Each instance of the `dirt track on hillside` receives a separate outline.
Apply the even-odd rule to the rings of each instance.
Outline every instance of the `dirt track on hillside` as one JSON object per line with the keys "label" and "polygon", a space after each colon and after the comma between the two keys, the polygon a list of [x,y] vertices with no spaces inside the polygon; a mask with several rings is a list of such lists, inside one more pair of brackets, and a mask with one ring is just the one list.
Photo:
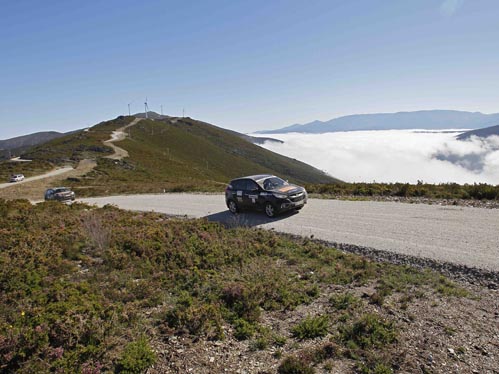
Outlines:
{"label": "dirt track on hillside", "polygon": [[129,124],[114,131],[113,132],[109,140],[102,142],[107,146],[113,148],[115,154],[105,157],[114,160],[120,160],[124,158],[129,156],[128,152],[124,149],[115,145],[114,143],[124,140],[127,136],[126,129],[138,123],[142,118],[137,118]]}
{"label": "dirt track on hillside", "polygon": [[66,179],[70,177],[80,177],[91,171],[96,166],[96,162],[92,160],[82,160],[75,169],[70,169],[65,172],[29,181],[29,183],[15,184],[8,188],[0,189],[0,198],[9,199],[20,199],[18,198],[28,199],[34,201],[39,201],[44,199],[44,194],[46,189],[53,186],[59,185]]}

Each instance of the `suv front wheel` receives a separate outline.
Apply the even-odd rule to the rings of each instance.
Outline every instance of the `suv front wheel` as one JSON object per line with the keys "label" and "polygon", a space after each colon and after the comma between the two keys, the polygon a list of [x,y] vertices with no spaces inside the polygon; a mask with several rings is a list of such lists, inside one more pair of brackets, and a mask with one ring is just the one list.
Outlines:
{"label": "suv front wheel", "polygon": [[268,201],[265,205],[265,214],[270,218],[271,218],[275,217],[276,213],[275,207],[269,202]]}
{"label": "suv front wheel", "polygon": [[227,206],[228,204],[228,208],[231,213],[236,214],[238,211],[239,213],[239,208],[235,201],[233,200],[229,200]]}

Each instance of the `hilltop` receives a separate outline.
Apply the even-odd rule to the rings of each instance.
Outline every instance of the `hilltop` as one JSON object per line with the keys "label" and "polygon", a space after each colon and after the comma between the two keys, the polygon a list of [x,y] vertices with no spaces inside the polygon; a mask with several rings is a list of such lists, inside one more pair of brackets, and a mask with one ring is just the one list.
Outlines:
{"label": "hilltop", "polygon": [[448,110],[423,110],[423,111],[350,115],[337,118],[326,121],[315,121],[305,124],[297,124],[278,129],[258,132],[264,134],[296,132],[303,133],[318,133],[344,131],[353,131],[419,129],[437,130],[444,129],[476,129],[490,126],[499,122],[499,114],[485,114],[478,112],[472,112]]}
{"label": "hilltop", "polygon": [[71,163],[75,164],[84,159],[95,159],[98,165],[92,172],[81,178],[72,178],[65,183],[76,189],[79,195],[87,195],[117,193],[207,190],[219,191],[230,179],[238,176],[259,173],[276,174],[297,183],[334,183],[338,180],[311,166],[299,161],[274,153],[254,144],[242,134],[189,118],[165,117],[154,120],[144,118],[137,124],[127,129],[128,137],[118,144],[129,153],[129,157],[122,160],[112,160],[106,157],[114,152],[102,142],[110,138],[112,132],[134,120],[133,116],[121,116],[113,120],[100,123],[85,131],[79,131],[37,146],[25,153],[23,157],[56,165]]}

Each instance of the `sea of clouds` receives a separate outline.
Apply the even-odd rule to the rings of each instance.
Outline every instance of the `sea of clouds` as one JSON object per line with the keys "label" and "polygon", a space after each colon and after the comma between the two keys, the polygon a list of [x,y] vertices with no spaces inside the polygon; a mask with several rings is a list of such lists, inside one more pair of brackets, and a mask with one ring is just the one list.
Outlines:
{"label": "sea of clouds", "polygon": [[326,172],[335,177],[348,182],[394,182],[415,183],[419,180],[429,183],[480,183],[499,184],[499,136],[494,136],[484,139],[473,137],[469,140],[461,141],[455,138],[461,132],[444,132],[420,130],[389,130],[387,131],[363,131],[314,134],[271,134],[273,138],[284,140],[283,144],[272,142],[264,142],[263,147],[280,154],[300,160]]}

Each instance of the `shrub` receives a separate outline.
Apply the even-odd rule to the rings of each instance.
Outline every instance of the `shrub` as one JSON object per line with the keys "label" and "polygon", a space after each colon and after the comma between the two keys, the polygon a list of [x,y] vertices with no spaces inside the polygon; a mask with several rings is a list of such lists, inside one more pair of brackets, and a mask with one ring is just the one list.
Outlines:
{"label": "shrub", "polygon": [[394,325],[392,322],[381,319],[376,315],[372,314],[366,314],[350,326],[340,328],[341,339],[349,346],[358,346],[362,348],[375,347],[382,347],[383,345],[393,343],[396,339],[396,333]]}
{"label": "shrub", "polygon": [[245,340],[250,338],[254,335],[255,331],[255,327],[244,319],[237,319],[234,324],[235,328],[235,330],[234,335],[236,339],[241,340]]}
{"label": "shrub", "polygon": [[125,348],[118,365],[118,372],[125,374],[138,374],[143,372],[153,364],[156,360],[155,354],[150,347],[145,337],[140,337],[137,341],[129,343]]}
{"label": "shrub", "polygon": [[345,293],[331,296],[330,300],[329,300],[332,306],[337,310],[345,310],[356,307],[360,302],[360,301],[356,296],[351,293]]}
{"label": "shrub", "polygon": [[313,317],[308,316],[298,324],[293,327],[292,332],[295,337],[302,340],[305,339],[312,339],[318,337],[323,337],[328,333],[329,321],[327,316],[323,316]]}
{"label": "shrub", "polygon": [[311,367],[303,360],[296,357],[290,356],[283,360],[283,361],[278,368],[278,374],[312,374],[316,371]]}

